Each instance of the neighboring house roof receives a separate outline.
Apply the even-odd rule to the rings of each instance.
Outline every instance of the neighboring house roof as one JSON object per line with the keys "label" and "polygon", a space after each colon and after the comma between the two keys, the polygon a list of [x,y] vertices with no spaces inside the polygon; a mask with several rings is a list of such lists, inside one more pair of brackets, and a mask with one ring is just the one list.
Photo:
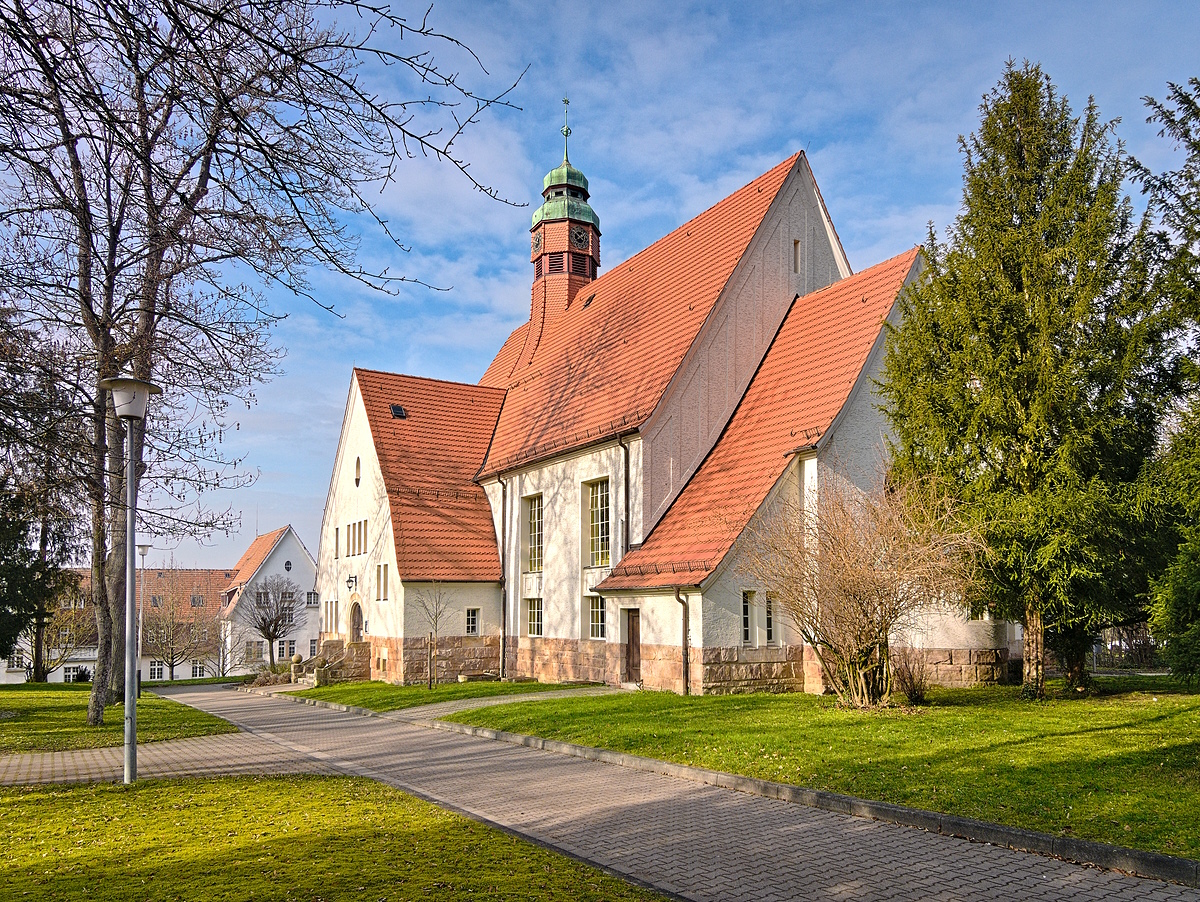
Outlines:
{"label": "neighboring house roof", "polygon": [[790,451],[814,443],[828,431],[852,393],[901,288],[914,275],[920,252],[914,249],[796,300],[723,434],[681,493],[640,547],[629,552],[597,589],[603,591],[700,585],[718,566],[787,468]]}
{"label": "neighboring house roof", "polygon": [[[164,604],[175,604],[182,610],[195,616],[220,610],[223,592],[234,571],[223,569],[205,569],[162,567],[137,569],[138,584],[135,588],[139,598],[143,598],[143,609],[149,610],[155,597],[162,599]],[[76,569],[81,581],[80,586],[81,592],[90,603],[91,569]],[[193,607],[191,601],[193,597],[200,597],[201,603]]]}
{"label": "neighboring house roof", "polygon": [[240,558],[234,569],[233,580],[228,586],[226,592],[235,591],[243,587],[251,581],[270,553],[287,532],[290,526],[285,526],[267,533],[257,536]]}
{"label": "neighboring house roof", "polygon": [[508,387],[508,395],[479,475],[486,476],[628,431],[642,424],[654,409],[799,156],[795,155],[583,288],[564,312],[547,317],[536,349],[527,365],[518,364],[527,324],[515,330],[481,380],[483,385]]}
{"label": "neighboring house roof", "polygon": [[[472,480],[484,459],[506,394],[502,389],[355,368],[355,373],[390,504],[399,578],[412,581],[492,582],[501,579],[499,555],[491,512],[484,490]],[[405,418],[393,417],[392,404],[403,406]]]}

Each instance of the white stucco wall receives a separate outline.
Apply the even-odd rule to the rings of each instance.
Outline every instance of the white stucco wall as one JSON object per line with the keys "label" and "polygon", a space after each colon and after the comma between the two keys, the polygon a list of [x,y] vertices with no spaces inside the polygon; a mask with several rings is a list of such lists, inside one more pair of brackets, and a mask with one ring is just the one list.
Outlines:
{"label": "white stucco wall", "polygon": [[648,532],[679,493],[719,436],[750,381],[795,296],[815,291],[851,274],[805,158],[801,157],[792,173],[788,176],[655,410],[642,429],[646,442],[644,530]]}
{"label": "white stucco wall", "polygon": [[[399,613],[402,594],[397,573],[390,505],[356,378],[352,379],[325,507],[318,546],[315,583],[321,599],[322,632],[348,634],[352,603],[359,602],[373,634],[399,636],[402,624]],[[361,520],[367,520],[367,547],[363,553],[347,555],[347,527]],[[378,565],[388,564],[388,605],[376,605]],[[351,576],[357,577],[356,589],[348,589],[346,579]],[[356,486],[356,462],[360,462],[360,478]]]}
{"label": "white stucco wall", "polygon": [[[543,638],[587,639],[589,626],[584,610],[584,590],[600,581],[621,558],[626,542],[640,542],[642,441],[635,435],[624,440],[629,449],[629,510],[626,522],[624,453],[617,440],[562,456],[491,479],[484,485],[493,514],[498,543],[505,536],[503,559],[508,609],[509,635],[527,635],[527,612],[522,600],[539,592],[543,602]],[[586,568],[588,484],[605,478],[609,480],[610,518],[610,568]],[[528,537],[525,499],[541,494],[543,507],[543,568],[540,577],[524,578]],[[506,529],[501,525],[502,479],[507,488]]]}

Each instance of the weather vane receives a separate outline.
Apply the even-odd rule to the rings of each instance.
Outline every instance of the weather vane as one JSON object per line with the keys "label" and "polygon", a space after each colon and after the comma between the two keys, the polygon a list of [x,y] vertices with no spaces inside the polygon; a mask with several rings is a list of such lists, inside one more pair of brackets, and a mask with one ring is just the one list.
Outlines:
{"label": "weather vane", "polygon": [[564,137],[564,162],[569,162],[567,147],[567,140],[572,132],[568,123],[568,117],[569,100],[565,95],[562,101],[564,108],[564,125],[560,132]]}

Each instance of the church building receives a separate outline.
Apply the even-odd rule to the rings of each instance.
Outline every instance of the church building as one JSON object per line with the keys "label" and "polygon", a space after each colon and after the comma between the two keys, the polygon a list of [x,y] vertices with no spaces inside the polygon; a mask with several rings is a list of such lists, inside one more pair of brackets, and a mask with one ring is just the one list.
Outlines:
{"label": "church building", "polygon": [[[887,424],[877,406],[873,380],[881,368],[884,321],[895,315],[897,295],[921,270],[917,247],[856,274],[850,266],[804,154],[799,152],[608,272],[602,272],[600,219],[589,203],[588,179],[566,159],[547,174],[530,230],[531,302],[529,319],[510,334],[477,385],[354,369],[322,525],[317,574],[324,641],[356,644],[376,679],[410,683],[427,678],[429,635],[437,633],[437,679],[484,673],[549,681],[593,681],[693,693],[732,692],[758,688],[822,691],[819,666],[788,620],[738,566],[755,514],[788,497],[813,517],[823,472],[831,468],[864,487],[877,481],[883,467]],[[941,683],[998,681],[1007,667],[1010,626],[951,612],[932,616],[918,640]]]}

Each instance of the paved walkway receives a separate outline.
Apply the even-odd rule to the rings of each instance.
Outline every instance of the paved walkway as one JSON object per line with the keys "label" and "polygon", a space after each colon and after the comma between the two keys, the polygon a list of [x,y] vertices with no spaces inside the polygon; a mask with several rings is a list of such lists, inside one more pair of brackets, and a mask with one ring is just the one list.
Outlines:
{"label": "paved walkway", "polygon": [[[232,721],[247,731],[243,739],[271,745],[278,771],[297,769],[358,775],[376,779],[498,826],[668,893],[691,900],[988,900],[1190,900],[1200,902],[1200,891],[874,821],[840,815],[675,778],[423,727],[391,718],[371,718],[201,685],[163,693]],[[238,735],[211,737],[211,741],[238,739]],[[180,748],[187,740],[158,746]]]}

